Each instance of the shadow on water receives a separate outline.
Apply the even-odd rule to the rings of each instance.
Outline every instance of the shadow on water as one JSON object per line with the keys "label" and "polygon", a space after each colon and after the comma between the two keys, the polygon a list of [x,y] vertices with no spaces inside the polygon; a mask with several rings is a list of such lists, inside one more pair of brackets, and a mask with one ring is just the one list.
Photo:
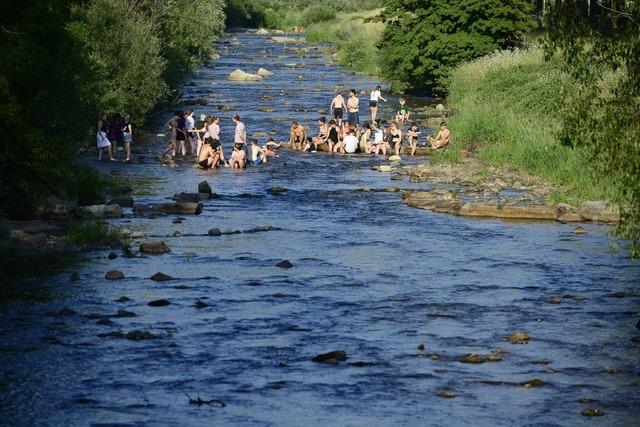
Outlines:
{"label": "shadow on water", "polygon": [[[238,172],[226,169],[207,173],[184,164],[172,169],[153,164],[100,166],[134,182],[136,203],[163,202],[176,192],[192,191],[205,179],[221,197],[204,201],[204,212],[174,225],[172,216],[149,219],[127,215],[113,224],[163,238],[172,250],[166,255],[108,259],[105,252],[93,252],[72,283],[67,270],[39,285],[37,294],[50,297],[0,300],[0,419],[14,425],[321,425],[329,423],[344,425],[562,425],[583,423],[582,409],[594,405],[604,411],[606,424],[633,425],[640,415],[635,322],[639,319],[638,266],[609,249],[608,228],[587,223],[588,235],[573,237],[571,225],[550,222],[520,223],[468,219],[409,208],[400,203],[400,194],[383,191],[388,187],[420,188],[429,184],[410,184],[370,170],[381,158],[282,153],[270,163]],[[312,48],[304,58],[265,37],[238,32],[219,45],[223,59],[206,65],[183,89],[184,98],[207,97],[209,105],[196,108],[197,113],[221,115],[223,144],[234,136],[230,114],[237,111],[245,120],[250,136],[285,138],[291,119],[314,128],[314,120],[329,106],[334,85],[368,89],[377,83],[341,70]],[[237,67],[253,73],[262,66],[276,75],[257,83],[230,83],[225,77]],[[331,366],[310,361],[315,355],[338,349],[346,350],[348,359]],[[458,362],[466,353],[502,354],[502,361],[476,364]],[[275,227],[267,232],[208,236],[208,229],[247,230],[260,225]],[[167,140],[160,138],[142,148],[149,159],[161,152]],[[504,338],[521,329],[532,337],[526,344],[512,344]],[[124,280],[106,281],[105,271],[122,270]],[[148,278],[160,271],[175,278],[159,283]],[[285,258],[294,265],[287,270],[274,265]],[[540,387],[523,386],[536,377],[546,384]],[[444,389],[456,393],[452,400],[437,396]],[[381,115],[391,117],[393,107],[383,104]],[[226,403],[224,408],[202,403],[214,399]],[[287,190],[275,195],[268,190],[277,185]],[[219,110],[218,105],[234,105],[233,111]],[[149,237],[132,240],[133,249]],[[586,405],[580,398],[597,400]]]}

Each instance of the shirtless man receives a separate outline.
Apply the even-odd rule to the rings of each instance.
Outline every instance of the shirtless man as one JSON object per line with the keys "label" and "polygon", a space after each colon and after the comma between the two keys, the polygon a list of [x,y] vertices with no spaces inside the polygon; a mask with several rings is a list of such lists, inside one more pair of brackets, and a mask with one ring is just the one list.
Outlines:
{"label": "shirtless man", "polygon": [[246,167],[246,155],[242,144],[235,143],[234,146],[230,161],[229,162],[232,168],[237,169],[241,169]]}
{"label": "shirtless man", "polygon": [[443,121],[440,125],[440,129],[436,137],[431,136],[427,136],[427,142],[431,144],[432,149],[437,149],[441,148],[445,146],[450,142],[451,134],[447,127],[447,123]]}
{"label": "shirtless man", "polygon": [[299,125],[298,123],[294,121],[291,126],[290,133],[290,138],[289,143],[293,150],[302,150],[303,146],[305,143],[307,136],[306,131],[303,126]]}
{"label": "shirtless man", "polygon": [[203,168],[208,169],[216,168],[218,164],[220,159],[218,151],[212,148],[211,144],[212,140],[210,137],[207,137],[204,142],[198,155],[198,162],[199,166]]}
{"label": "shirtless man", "polygon": [[351,89],[349,92],[349,97],[347,101],[348,122],[352,123],[359,124],[359,98],[357,98],[355,89]]}
{"label": "shirtless man", "polygon": [[332,109],[334,114],[334,119],[338,121],[338,126],[340,126],[342,122],[343,113],[346,106],[345,103],[344,97],[342,96],[342,92],[338,92],[336,96],[334,97],[330,106],[330,109]]}

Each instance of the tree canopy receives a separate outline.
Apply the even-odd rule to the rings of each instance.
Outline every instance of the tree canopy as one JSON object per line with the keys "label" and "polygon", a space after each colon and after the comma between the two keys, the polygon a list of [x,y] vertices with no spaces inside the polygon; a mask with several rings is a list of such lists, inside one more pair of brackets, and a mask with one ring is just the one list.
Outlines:
{"label": "tree canopy", "polygon": [[382,16],[387,25],[379,45],[381,52],[382,77],[393,83],[396,89],[426,91],[441,95],[447,92],[447,80],[453,67],[463,62],[486,54],[495,50],[517,46],[522,43],[524,33],[534,26],[532,3],[523,0],[388,0]]}

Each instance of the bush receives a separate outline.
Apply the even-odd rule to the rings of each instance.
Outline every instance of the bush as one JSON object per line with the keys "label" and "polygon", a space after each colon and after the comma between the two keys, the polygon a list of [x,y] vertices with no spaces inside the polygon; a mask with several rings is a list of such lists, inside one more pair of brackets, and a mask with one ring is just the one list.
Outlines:
{"label": "bush", "polygon": [[112,229],[108,224],[96,221],[80,221],[80,222],[72,222],[67,230],[67,237],[71,243],[79,245],[108,245],[118,241],[118,237],[117,232]]}

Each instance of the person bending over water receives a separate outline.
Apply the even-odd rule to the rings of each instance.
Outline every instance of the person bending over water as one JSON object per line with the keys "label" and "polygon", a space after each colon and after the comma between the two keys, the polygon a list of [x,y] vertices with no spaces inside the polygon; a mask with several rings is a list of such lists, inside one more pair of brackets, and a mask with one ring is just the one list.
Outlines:
{"label": "person bending over water", "polygon": [[382,97],[381,92],[381,86],[376,86],[376,88],[371,92],[369,105],[371,110],[371,119],[372,123],[377,121],[376,120],[378,109],[379,100],[386,102],[386,99]]}
{"label": "person bending over water", "polygon": [[251,161],[253,165],[258,165],[262,163],[266,163],[267,159],[266,150],[262,148],[258,145],[258,141],[252,138],[250,148],[250,155]]}
{"label": "person bending over water", "polygon": [[220,159],[218,151],[213,148],[211,144],[212,140],[209,136],[205,140],[198,156],[198,163],[200,167],[207,169],[217,168]]}
{"label": "person bending over water", "polygon": [[337,120],[339,126],[340,124],[341,126],[344,111],[345,107],[345,101],[343,95],[342,97],[342,92],[339,91],[335,97],[334,97],[330,106],[330,110],[333,110],[334,120]]}
{"label": "person bending over water", "polygon": [[237,169],[241,169],[246,167],[246,155],[244,149],[243,144],[236,143],[234,145],[232,154],[229,162],[232,168]]}
{"label": "person bending over water", "polygon": [[294,121],[291,126],[289,143],[293,150],[302,150],[306,140],[307,134],[306,136],[306,131],[303,126]]}
{"label": "person bending over water", "polygon": [[447,123],[443,121],[440,125],[440,129],[436,137],[431,136],[427,136],[427,142],[430,143],[432,148],[437,149],[441,148],[445,146],[450,142],[451,134],[447,127]]}

